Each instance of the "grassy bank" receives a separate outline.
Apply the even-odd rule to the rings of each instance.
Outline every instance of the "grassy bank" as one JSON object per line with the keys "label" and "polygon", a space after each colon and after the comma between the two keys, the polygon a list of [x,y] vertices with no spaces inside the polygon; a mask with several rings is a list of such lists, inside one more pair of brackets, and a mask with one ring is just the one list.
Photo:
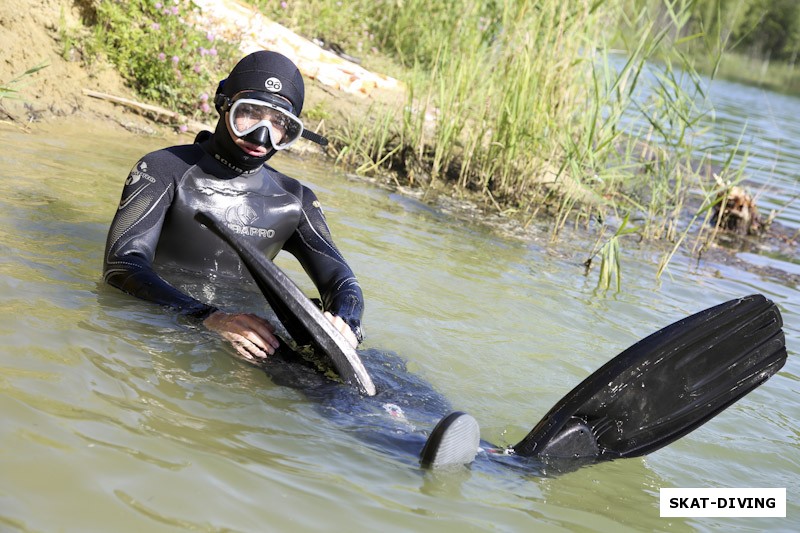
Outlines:
{"label": "grassy bank", "polygon": [[[741,175],[728,168],[717,169],[724,181],[715,181],[695,170],[706,167],[696,154],[713,151],[733,154],[738,146],[700,146],[699,120],[709,113],[697,74],[682,51],[693,38],[679,38],[690,16],[686,1],[667,1],[657,17],[646,10],[626,11],[619,1],[603,0],[480,1],[398,0],[312,0],[285,2],[255,0],[269,17],[305,35],[337,43],[369,64],[392,65],[390,74],[402,78],[408,89],[406,102],[399,108],[376,107],[331,134],[339,162],[368,173],[392,175],[397,183],[481,199],[486,206],[528,223],[549,216],[554,240],[566,224],[582,224],[598,232],[598,247],[589,254],[601,258],[601,279],[608,286],[619,278],[619,245],[630,235],[672,243],[659,272],[691,234],[695,250],[708,244],[711,233],[705,227],[718,192]],[[85,46],[107,55],[141,94],[199,119],[212,120],[206,92],[236,59],[232,46],[181,25],[180,11],[191,9],[191,3],[123,2],[100,0],[87,9],[86,23],[95,30]],[[702,191],[702,197],[689,202],[689,190]],[[654,57],[667,61],[652,69]],[[612,53],[612,44],[626,53]]]}
{"label": "grassy bank", "polygon": [[[181,113],[191,119],[208,122],[215,121],[216,113],[211,102],[213,95],[208,93],[239,58],[235,43],[226,42],[211,34],[196,30],[185,22],[195,7],[187,0],[157,2],[153,1],[133,2],[109,0],[85,3],[82,15],[91,32],[80,39],[84,57],[91,61],[98,56],[107,58],[136,92],[144,98]],[[74,39],[63,39],[68,43]]]}

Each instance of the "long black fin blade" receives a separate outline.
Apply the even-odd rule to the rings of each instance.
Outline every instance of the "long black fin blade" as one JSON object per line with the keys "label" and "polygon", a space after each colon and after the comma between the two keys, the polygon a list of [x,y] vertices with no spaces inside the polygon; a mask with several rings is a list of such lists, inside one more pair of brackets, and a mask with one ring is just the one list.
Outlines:
{"label": "long black fin blade", "polygon": [[194,218],[207,227],[231,246],[239,256],[277,316],[294,340],[300,344],[311,342],[317,349],[328,356],[342,380],[355,386],[364,394],[371,396],[376,395],[376,388],[356,351],[284,272],[248,242],[240,238],[228,228],[204,212],[197,212]]}
{"label": "long black fin blade", "polygon": [[[600,460],[639,456],[655,451],[694,430],[764,382],[784,365],[787,355],[780,311],[773,302],[758,294],[729,301],[687,317],[643,339],[611,360],[591,375],[560,400],[523,440],[513,447],[515,454],[532,457],[564,457],[565,450],[574,457],[595,457]],[[569,445],[569,432],[573,432],[577,421],[593,433],[592,445]]]}

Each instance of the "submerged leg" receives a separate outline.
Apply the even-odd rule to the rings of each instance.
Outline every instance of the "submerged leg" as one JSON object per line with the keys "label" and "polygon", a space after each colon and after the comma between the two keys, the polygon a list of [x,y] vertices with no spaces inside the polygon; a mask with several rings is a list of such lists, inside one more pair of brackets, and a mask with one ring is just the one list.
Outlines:
{"label": "submerged leg", "polygon": [[420,457],[420,463],[425,468],[437,468],[469,464],[474,460],[479,448],[480,438],[480,430],[477,421],[471,416],[465,413],[457,411],[446,416],[435,426],[423,448]]}

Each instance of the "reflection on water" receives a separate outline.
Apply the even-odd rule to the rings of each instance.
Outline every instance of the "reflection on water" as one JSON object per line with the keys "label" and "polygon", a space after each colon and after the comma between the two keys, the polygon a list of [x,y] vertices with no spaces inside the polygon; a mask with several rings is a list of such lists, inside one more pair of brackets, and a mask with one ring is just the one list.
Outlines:
{"label": "reflection on water", "polygon": [[[516,443],[565,392],[612,356],[654,330],[688,314],[736,296],[762,291],[783,309],[791,360],[777,377],[696,432],[649,457],[601,465],[556,478],[546,478],[493,464],[454,473],[420,472],[410,454],[379,452],[380,444],[364,438],[380,411],[359,410],[322,390],[316,399],[282,383],[294,375],[271,376],[234,360],[228,347],[207,333],[185,326],[165,311],[102,285],[100,271],[105,233],[119,197],[122,181],[138,156],[174,140],[142,138],[112,131],[92,132],[78,126],[26,134],[0,129],[0,249],[1,334],[0,365],[0,463],[0,524],[11,529],[147,531],[196,530],[262,531],[344,529],[418,531],[511,531],[550,528],[599,531],[749,527],[791,529],[796,522],[800,476],[797,384],[800,372],[793,350],[800,340],[798,288],[724,266],[675,261],[671,277],[656,285],[652,268],[658,254],[646,249],[626,251],[624,293],[597,293],[594,279],[584,277],[581,263],[592,244],[578,234],[557,244],[504,240],[420,204],[353,179],[328,166],[281,156],[275,166],[310,183],[318,191],[339,245],[359,275],[367,297],[365,358],[397,353],[402,360],[382,359],[387,380],[402,363],[444,395],[454,407],[470,412],[481,422],[485,439],[500,444]],[[661,520],[658,516],[658,488],[663,487],[787,487],[789,518],[748,522],[721,519]],[[245,293],[230,305],[258,309],[256,293]],[[301,279],[301,268],[288,256],[278,256],[280,265]]]}

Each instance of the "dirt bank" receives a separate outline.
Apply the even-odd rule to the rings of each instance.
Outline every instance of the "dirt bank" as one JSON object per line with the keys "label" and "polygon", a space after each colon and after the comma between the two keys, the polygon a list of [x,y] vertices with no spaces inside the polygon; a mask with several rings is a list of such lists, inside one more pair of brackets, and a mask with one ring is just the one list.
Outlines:
{"label": "dirt bank", "polygon": [[[178,125],[158,122],[128,107],[88,96],[86,90],[113,95],[135,101],[137,97],[125,84],[112,65],[100,58],[83,58],[79,47],[73,46],[75,36],[88,31],[81,23],[80,3],[73,0],[4,0],[0,4],[0,48],[3,52],[0,64],[0,86],[5,86],[30,68],[42,65],[47,66],[13,86],[20,97],[0,99],[0,121],[23,128],[35,128],[37,123],[64,120],[102,121],[138,133],[176,137]],[[282,27],[281,32],[271,31],[270,35],[281,34],[281,42],[262,44],[284,52],[304,67],[307,81],[307,107],[315,106],[324,111],[322,124],[311,122],[310,126],[328,130],[346,125],[348,117],[366,113],[376,103],[395,101],[402,96],[402,91],[377,90],[371,85],[358,91],[353,83],[337,85],[333,78],[331,63],[335,63],[336,59],[309,41],[298,38],[305,50],[297,51],[298,46],[281,49],[293,41],[291,32]],[[210,14],[197,23],[205,24],[223,24]],[[206,1],[200,4],[217,8],[225,0]],[[317,54],[316,67],[313,57],[308,59],[309,51]],[[258,47],[259,42],[248,42],[249,48]],[[384,76],[376,75],[378,79],[393,80]],[[190,140],[191,133],[182,136]],[[308,76],[309,68],[314,76]]]}
{"label": "dirt bank", "polygon": [[18,126],[33,127],[39,122],[65,119],[106,120],[123,127],[155,133],[156,129],[146,120],[115,105],[88,98],[82,92],[84,88],[92,88],[105,92],[134,97],[111,66],[100,61],[94,62],[91,68],[86,67],[68,42],[67,31],[79,32],[81,27],[79,12],[71,0],[4,0],[0,4],[0,47],[3,51],[0,63],[0,85],[5,85],[32,67],[46,65],[43,69],[15,84],[19,98],[4,98],[0,103],[0,119]]}

